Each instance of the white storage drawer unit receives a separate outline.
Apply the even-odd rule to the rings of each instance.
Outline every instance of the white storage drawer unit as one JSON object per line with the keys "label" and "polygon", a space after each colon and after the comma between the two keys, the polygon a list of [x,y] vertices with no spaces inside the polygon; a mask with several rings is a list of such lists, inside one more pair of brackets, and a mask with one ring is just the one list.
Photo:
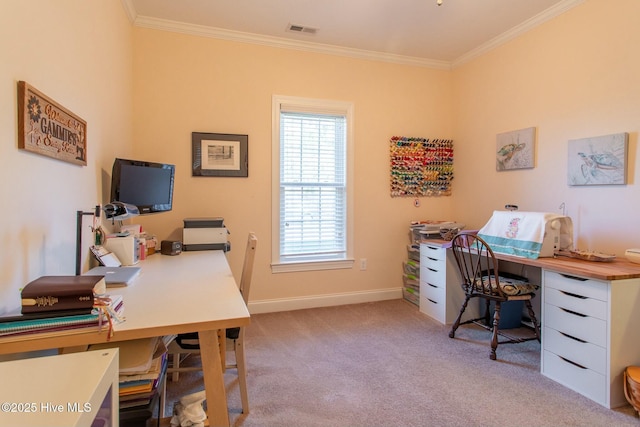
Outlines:
{"label": "white storage drawer unit", "polygon": [[606,281],[561,274],[556,272],[543,270],[543,294],[541,371],[544,375],[576,391],[609,408],[613,408],[627,404],[623,390],[623,372],[626,366],[637,364],[640,359],[640,342],[637,331],[640,326],[640,279],[629,279]]}
{"label": "white storage drawer unit", "polygon": [[[442,246],[443,243],[421,243],[420,248],[420,311],[444,324],[450,324],[454,322],[459,312],[464,299],[464,293],[461,287],[460,275],[452,251]],[[478,316],[478,305],[472,301],[467,308],[464,319]]]}

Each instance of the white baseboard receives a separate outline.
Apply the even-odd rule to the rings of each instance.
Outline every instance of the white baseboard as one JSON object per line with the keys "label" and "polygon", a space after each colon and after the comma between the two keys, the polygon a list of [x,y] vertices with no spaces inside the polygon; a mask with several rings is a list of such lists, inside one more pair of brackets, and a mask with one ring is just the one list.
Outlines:
{"label": "white baseboard", "polygon": [[252,314],[286,311],[351,304],[370,302],[402,298],[402,288],[390,288],[379,290],[322,295],[303,297],[250,301],[248,305],[249,311]]}

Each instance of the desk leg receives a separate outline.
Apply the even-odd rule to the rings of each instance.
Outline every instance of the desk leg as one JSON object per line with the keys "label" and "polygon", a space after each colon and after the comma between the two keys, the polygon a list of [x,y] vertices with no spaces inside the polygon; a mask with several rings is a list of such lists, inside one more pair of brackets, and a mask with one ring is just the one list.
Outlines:
{"label": "desk leg", "polygon": [[226,371],[226,330],[224,329],[220,329],[217,333],[219,342],[222,371],[224,374]]}
{"label": "desk leg", "polygon": [[208,331],[199,331],[199,340],[202,365],[208,412],[209,426],[230,426],[225,387],[220,354],[220,349],[217,330],[210,330]]}

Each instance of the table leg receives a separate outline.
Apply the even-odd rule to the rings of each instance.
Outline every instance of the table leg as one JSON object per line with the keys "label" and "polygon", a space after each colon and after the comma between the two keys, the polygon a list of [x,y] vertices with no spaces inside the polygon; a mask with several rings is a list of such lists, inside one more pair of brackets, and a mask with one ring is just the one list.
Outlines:
{"label": "table leg", "polygon": [[225,373],[226,371],[226,330],[224,329],[220,329],[217,333],[219,342],[222,372]]}
{"label": "table leg", "polygon": [[199,339],[201,358],[206,396],[208,417],[210,426],[230,426],[229,418],[224,380],[220,354],[220,349],[217,330],[209,330],[207,331],[199,331]]}

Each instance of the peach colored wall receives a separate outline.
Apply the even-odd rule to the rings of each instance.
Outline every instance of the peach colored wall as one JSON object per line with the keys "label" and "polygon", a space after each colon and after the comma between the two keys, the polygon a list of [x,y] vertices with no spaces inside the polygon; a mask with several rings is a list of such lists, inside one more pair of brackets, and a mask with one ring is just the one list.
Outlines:
{"label": "peach colored wall", "polygon": [[[114,155],[130,153],[132,128],[131,114],[132,72],[132,28],[119,1],[87,2],[83,0],[30,1],[4,0],[0,3],[0,138],[0,199],[2,203],[0,234],[0,314],[21,308],[19,289],[31,280],[46,274],[75,274],[75,250],[76,210],[89,210],[108,200],[103,199],[105,170],[110,171]],[[17,83],[24,80],[87,121],[87,166],[79,166],[17,149]]]}
{"label": "peach colored wall", "polygon": [[[401,288],[402,261],[406,256],[409,221],[416,219],[442,219],[450,214],[450,197],[422,199],[422,207],[415,209],[411,199],[391,198],[389,194],[389,138],[394,135],[449,137],[452,131],[450,110],[451,72],[239,43],[147,29],[136,28],[134,32],[134,155],[139,158],[175,163],[177,167],[174,211],[139,219],[144,226],[160,238],[181,238],[182,219],[187,217],[222,216],[231,232],[232,250],[229,257],[234,274],[239,277],[247,231],[255,231],[259,238],[251,300],[302,298],[310,296],[394,289]],[[348,101],[354,102],[355,111],[355,259],[368,258],[368,270],[359,272],[359,261],[352,270],[272,274],[269,263],[271,259],[271,103],[273,94]],[[191,177],[191,135],[192,131],[249,134],[249,178]]]}
{"label": "peach colored wall", "polygon": [[[453,207],[460,220],[474,227],[482,227],[494,209],[502,209],[506,203],[518,204],[521,210],[559,212],[559,206],[564,202],[574,224],[576,247],[623,255],[625,249],[640,246],[640,188],[638,184],[638,130],[640,126],[640,54],[640,28],[636,22],[640,12],[640,2],[633,0],[589,0],[555,19],[453,71],[453,102],[454,138],[457,144]],[[615,186],[571,187],[567,185],[567,140],[617,133],[629,132],[628,184]],[[495,172],[496,133],[532,127],[538,128],[535,169]]]}
{"label": "peach colored wall", "polygon": [[[235,274],[239,275],[244,239],[250,229],[261,236],[252,299],[263,300],[400,288],[400,265],[405,255],[407,225],[410,220],[454,217],[472,227],[481,226],[493,211],[508,203],[520,204],[521,209],[557,211],[563,201],[574,219],[578,246],[620,254],[628,247],[638,247],[639,203],[637,152],[640,110],[639,57],[640,30],[633,19],[640,15],[640,3],[635,0],[618,0],[613,7],[607,0],[589,0],[557,18],[451,72],[251,45],[144,29],[132,29],[119,3],[72,0],[39,3],[5,0],[0,15],[0,108],[2,144],[0,149],[1,199],[4,205],[0,238],[5,249],[0,257],[0,314],[18,305],[17,289],[42,274],[72,274],[74,266],[75,210],[86,210],[108,199],[110,169],[114,157],[135,156],[178,164],[174,212],[140,219],[144,226],[162,238],[179,238],[183,217],[222,215],[232,232],[233,249],[229,255]],[[356,149],[356,204],[355,259],[368,258],[368,270],[342,270],[317,273],[270,274],[270,200],[271,96],[275,94],[345,100],[355,103]],[[89,165],[80,167],[17,150],[16,81],[25,80],[88,121]],[[388,138],[398,134],[434,137],[454,137],[456,144],[456,174],[453,197],[422,199],[422,207],[414,208],[410,199],[393,199],[389,196]],[[628,185],[604,187],[570,187],[566,184],[567,140],[620,132],[630,132]],[[191,131],[249,133],[250,178],[195,178],[190,175]],[[495,168],[495,134],[531,126],[538,128],[535,169],[496,173]]]}

